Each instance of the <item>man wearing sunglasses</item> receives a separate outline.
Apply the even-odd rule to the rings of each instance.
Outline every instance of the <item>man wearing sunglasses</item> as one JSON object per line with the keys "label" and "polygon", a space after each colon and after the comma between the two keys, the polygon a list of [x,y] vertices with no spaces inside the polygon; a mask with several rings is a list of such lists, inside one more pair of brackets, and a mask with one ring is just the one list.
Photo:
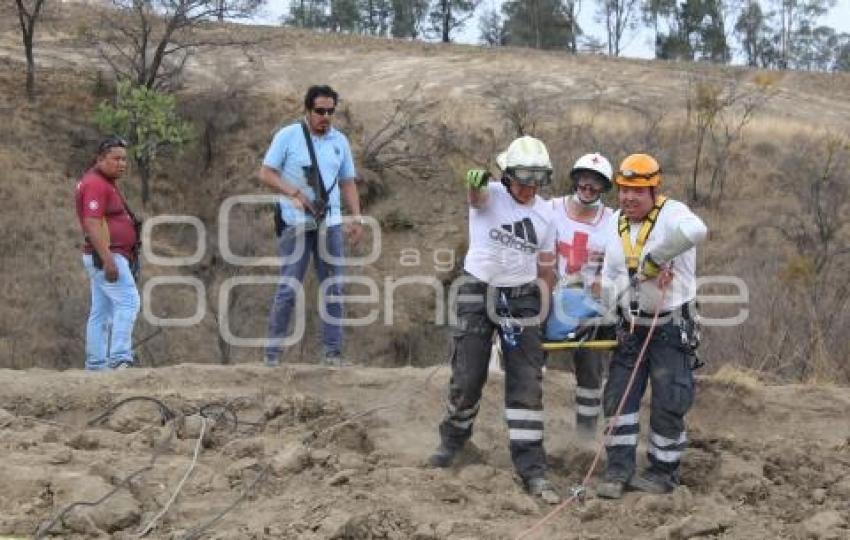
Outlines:
{"label": "man wearing sunglasses", "polygon": [[[706,225],[685,204],[665,197],[660,192],[662,177],[661,167],[653,157],[645,154],[633,154],[623,160],[615,177],[620,208],[613,222],[620,240],[608,245],[603,268],[603,282],[610,293],[604,296],[617,299],[621,323],[618,330],[618,345],[615,349],[603,395],[604,413],[610,421],[622,399],[643,344],[652,327],[652,332],[645,354],[622,410],[613,420],[614,427],[607,441],[607,468],[597,488],[598,496],[619,499],[626,488],[658,494],[668,493],[677,487],[680,460],[687,443],[684,417],[694,400],[694,383],[692,370],[699,366],[695,351],[699,340],[695,307],[696,289],[696,246],[704,241],[707,235]],[[639,407],[648,382],[651,388],[650,427],[648,450],[649,467],[639,474],[635,473],[636,451],[639,435]],[[656,312],[659,320],[652,326]]]}
{"label": "man wearing sunglasses", "polygon": [[[546,327],[546,339],[553,341],[561,341],[572,338],[581,330],[581,324],[600,315],[593,293],[601,274],[603,257],[606,246],[618,240],[611,232],[613,211],[602,203],[602,194],[612,188],[612,167],[609,161],[598,152],[580,156],[569,173],[572,183],[572,194],[550,200],[555,214],[558,285],[553,295],[553,306]],[[578,433],[584,438],[594,439],[597,421],[601,409],[601,391],[605,352],[580,347],[572,355],[576,379],[576,425]],[[587,326],[593,336],[597,331],[596,327]]]}
{"label": "man wearing sunglasses", "polygon": [[122,368],[133,365],[132,333],[140,305],[139,295],[131,267],[138,254],[136,249],[138,238],[135,220],[124,201],[117,184],[118,179],[127,171],[127,142],[118,137],[109,137],[101,142],[92,167],[83,174],[75,189],[76,212],[85,238],[83,250],[83,264],[90,279],[91,307],[86,332],[86,369],[96,371]]}
{"label": "man wearing sunglasses", "polygon": [[[348,140],[344,134],[331,125],[339,95],[330,86],[311,86],[304,95],[304,119],[284,127],[275,134],[259,172],[260,182],[283,196],[279,202],[278,215],[279,256],[284,260],[280,272],[281,278],[295,279],[302,284],[311,254],[326,304],[322,324],[323,364],[335,367],[344,365],[342,357],[343,333],[340,321],[343,316],[341,283],[335,278],[342,273],[343,267],[339,262],[344,255],[344,231],[353,243],[359,242],[362,232],[359,197],[355,181],[356,173]],[[270,367],[278,367],[281,348],[279,344],[288,334],[296,293],[288,281],[281,281],[273,300],[269,318],[269,339],[271,343],[265,350],[265,364]],[[351,214],[343,231],[341,209],[342,200]],[[323,252],[330,256],[326,261]]]}
{"label": "man wearing sunglasses", "polygon": [[465,258],[463,281],[458,290],[456,309],[457,316],[452,338],[451,377],[446,415],[439,427],[440,445],[429,461],[435,467],[449,467],[470,437],[487,375],[493,334],[498,333],[505,356],[505,411],[513,463],[528,492],[554,505],[561,499],[546,478],[547,467],[543,443],[542,371],[544,360],[539,334],[539,322],[543,317],[541,299],[548,298],[554,279],[554,235],[552,207],[536,194],[540,187],[551,183],[552,168],[547,149],[538,139],[526,136],[516,139],[496,160],[503,173],[500,182],[490,181],[486,170],[470,170],[466,177],[469,212],[469,248]]}

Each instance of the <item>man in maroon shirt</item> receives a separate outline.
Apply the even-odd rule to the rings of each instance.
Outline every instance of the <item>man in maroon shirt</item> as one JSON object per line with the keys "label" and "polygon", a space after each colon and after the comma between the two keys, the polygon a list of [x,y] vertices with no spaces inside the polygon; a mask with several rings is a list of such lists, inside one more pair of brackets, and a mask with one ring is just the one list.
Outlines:
{"label": "man in maroon shirt", "polygon": [[132,366],[132,333],[140,305],[139,295],[131,268],[137,256],[135,248],[138,239],[135,221],[118,189],[116,182],[126,171],[127,163],[126,142],[116,137],[110,137],[100,144],[94,165],[85,173],[77,184],[75,193],[77,214],[85,239],[83,250],[83,263],[90,278],[91,290],[91,308],[86,331],[86,370],[106,370]]}

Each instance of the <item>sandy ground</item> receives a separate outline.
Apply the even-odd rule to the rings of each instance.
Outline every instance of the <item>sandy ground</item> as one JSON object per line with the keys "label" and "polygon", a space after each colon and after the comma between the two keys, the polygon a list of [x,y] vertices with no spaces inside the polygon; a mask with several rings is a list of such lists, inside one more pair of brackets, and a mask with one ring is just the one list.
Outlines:
{"label": "sandy ground", "polygon": [[[447,367],[390,369],[360,368],[337,370],[304,365],[278,367],[183,365],[165,368],[128,370],[109,374],[37,371],[0,371],[0,444],[4,457],[0,470],[0,534],[24,537],[55,518],[72,502],[96,501],[121,486],[100,505],[72,507],[51,531],[61,538],[136,538],[141,527],[156,521],[149,538],[283,538],[422,539],[516,538],[550,510],[524,494],[512,473],[501,407],[503,379],[500,372],[491,374],[472,444],[455,468],[443,471],[423,466],[434,445],[448,373]],[[667,497],[630,493],[620,502],[596,500],[591,486],[586,502],[568,506],[533,538],[850,538],[850,392],[845,389],[799,386],[749,386],[702,378],[696,408],[689,417],[691,445],[683,462],[683,486]],[[573,376],[549,369],[546,380],[547,444],[552,480],[563,493],[580,482],[593,457],[595,442],[576,439],[572,422]],[[128,401],[100,423],[87,424],[114,404],[134,395],[159,399],[177,418],[165,420],[152,401]],[[216,423],[205,429],[204,444],[198,447],[201,425],[199,410]],[[206,530],[198,530],[236,501],[240,503]],[[121,480],[141,469],[125,486]]]}

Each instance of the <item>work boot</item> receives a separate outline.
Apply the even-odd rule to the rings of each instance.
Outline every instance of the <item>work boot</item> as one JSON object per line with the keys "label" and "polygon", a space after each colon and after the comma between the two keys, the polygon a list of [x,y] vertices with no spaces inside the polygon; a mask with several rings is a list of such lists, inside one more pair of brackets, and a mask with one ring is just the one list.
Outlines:
{"label": "work boot", "polygon": [[561,498],[555,489],[547,479],[543,477],[535,477],[526,481],[526,489],[531,496],[535,497],[539,497],[548,504],[553,505],[557,504],[561,502]]}
{"label": "work boot", "polygon": [[622,498],[625,488],[626,482],[619,478],[606,473],[602,479],[596,484],[596,493],[598,497],[609,499],[618,499]]}
{"label": "work boot", "polygon": [[323,357],[321,361],[321,365],[329,367],[339,368],[352,366],[350,362],[345,361],[340,353],[326,353]]}
{"label": "work boot", "polygon": [[133,359],[124,359],[122,360],[118,360],[114,362],[107,363],[107,370],[110,371],[121,370],[129,368],[133,366]]}
{"label": "work boot", "polygon": [[429,458],[428,463],[433,467],[442,468],[446,468],[450,467],[460,449],[459,447],[450,447],[443,443],[441,443],[434,453]]}
{"label": "work boot", "polygon": [[673,491],[677,487],[678,483],[670,474],[648,468],[638,475],[633,476],[628,483],[628,487],[633,490],[654,494],[667,494]]}

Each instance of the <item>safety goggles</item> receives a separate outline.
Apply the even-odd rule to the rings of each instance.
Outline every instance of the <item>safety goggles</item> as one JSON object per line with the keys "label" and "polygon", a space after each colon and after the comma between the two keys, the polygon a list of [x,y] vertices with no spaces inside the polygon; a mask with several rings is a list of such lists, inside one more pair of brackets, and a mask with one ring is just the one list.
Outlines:
{"label": "safety goggles", "polygon": [[326,108],[320,107],[316,107],[311,110],[318,115],[323,116],[333,116],[335,113],[335,107]]}
{"label": "safety goggles", "polygon": [[111,149],[117,147],[123,148],[127,148],[128,144],[126,140],[120,137],[116,136],[111,136],[101,142],[98,148],[98,154],[103,154],[107,152]]}
{"label": "safety goggles", "polygon": [[628,169],[619,170],[618,175],[624,178],[629,180],[636,179],[651,179],[658,175],[662,172],[660,168],[655,171],[650,173],[639,173],[635,171]]}
{"label": "safety goggles", "polygon": [[551,177],[552,173],[551,169],[545,168],[508,168],[506,171],[510,178],[525,186],[543,186],[551,183]]}

